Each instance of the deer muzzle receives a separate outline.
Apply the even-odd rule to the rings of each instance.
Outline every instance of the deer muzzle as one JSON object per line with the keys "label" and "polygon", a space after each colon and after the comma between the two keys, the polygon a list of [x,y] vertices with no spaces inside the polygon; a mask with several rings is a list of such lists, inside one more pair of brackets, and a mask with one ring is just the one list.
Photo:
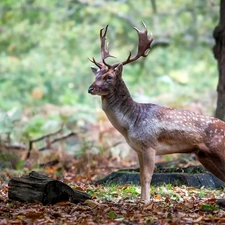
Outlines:
{"label": "deer muzzle", "polygon": [[90,94],[94,94],[94,89],[91,85],[88,90],[89,95]]}

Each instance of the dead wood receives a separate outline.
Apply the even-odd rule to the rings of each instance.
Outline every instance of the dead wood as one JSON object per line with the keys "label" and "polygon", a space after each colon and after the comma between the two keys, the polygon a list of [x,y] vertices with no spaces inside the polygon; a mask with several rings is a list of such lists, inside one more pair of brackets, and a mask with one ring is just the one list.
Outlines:
{"label": "dead wood", "polygon": [[22,202],[40,202],[45,205],[49,204],[53,204],[64,201],[69,201],[75,203],[83,202],[88,199],[92,199],[90,195],[82,191],[74,190],[66,184],[60,181],[52,179],[47,176],[34,171],[32,171],[29,175],[21,177],[15,177],[10,179],[9,184],[8,196],[10,200],[16,200]]}

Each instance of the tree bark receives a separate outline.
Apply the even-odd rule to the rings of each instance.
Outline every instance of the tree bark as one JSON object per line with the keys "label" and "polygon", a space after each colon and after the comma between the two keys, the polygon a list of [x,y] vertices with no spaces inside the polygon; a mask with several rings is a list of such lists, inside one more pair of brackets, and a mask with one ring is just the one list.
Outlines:
{"label": "tree bark", "polygon": [[215,29],[213,33],[213,34],[216,44],[213,49],[214,55],[218,62],[219,78],[217,89],[218,96],[217,103],[216,113],[215,116],[220,119],[224,121],[225,121],[225,0],[221,0],[220,5],[220,20],[218,25]]}

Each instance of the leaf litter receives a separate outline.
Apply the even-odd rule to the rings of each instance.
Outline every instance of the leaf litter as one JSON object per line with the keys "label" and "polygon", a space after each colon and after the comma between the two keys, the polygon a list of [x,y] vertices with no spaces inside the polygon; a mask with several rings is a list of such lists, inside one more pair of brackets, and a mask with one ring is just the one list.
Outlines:
{"label": "leaf litter", "polygon": [[157,187],[151,187],[151,200],[147,205],[140,200],[140,187],[131,185],[118,186],[114,185],[109,186],[93,185],[92,175],[74,176],[73,172],[66,172],[61,175],[62,182],[64,180],[74,189],[85,191],[92,195],[93,199],[85,201],[84,203],[75,204],[68,202],[61,202],[54,205],[43,206],[41,203],[23,203],[15,201],[10,201],[7,196],[8,188],[7,183],[3,178],[0,182],[0,225],[11,224],[34,224],[38,225],[45,224],[110,224],[168,224],[172,225],[181,224],[225,224],[225,209],[216,204],[217,199],[224,198],[224,190],[209,190],[204,188],[200,189],[185,186],[179,187],[174,187],[170,185]]}

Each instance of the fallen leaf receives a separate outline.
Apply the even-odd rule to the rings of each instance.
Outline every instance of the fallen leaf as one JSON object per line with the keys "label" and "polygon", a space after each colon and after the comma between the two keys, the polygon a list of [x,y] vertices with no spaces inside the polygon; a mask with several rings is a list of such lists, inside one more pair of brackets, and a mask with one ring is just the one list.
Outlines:
{"label": "fallen leaf", "polygon": [[115,212],[114,211],[110,211],[108,214],[109,218],[115,218],[117,216]]}
{"label": "fallen leaf", "polygon": [[62,206],[71,205],[72,203],[68,201],[64,202],[59,202],[54,205]]}
{"label": "fallen leaf", "polygon": [[92,200],[87,200],[83,203],[85,204],[93,208],[94,207],[99,206],[102,205],[97,202]]}
{"label": "fallen leaf", "polygon": [[37,212],[29,212],[25,214],[26,217],[34,220],[35,219],[39,219],[37,218],[43,217],[43,213]]}
{"label": "fallen leaf", "polygon": [[161,196],[157,195],[153,198],[155,199],[153,200],[160,201],[162,200]]}
{"label": "fallen leaf", "polygon": [[201,216],[196,219],[192,221],[194,222],[192,223],[197,223],[201,221],[203,217]]}

